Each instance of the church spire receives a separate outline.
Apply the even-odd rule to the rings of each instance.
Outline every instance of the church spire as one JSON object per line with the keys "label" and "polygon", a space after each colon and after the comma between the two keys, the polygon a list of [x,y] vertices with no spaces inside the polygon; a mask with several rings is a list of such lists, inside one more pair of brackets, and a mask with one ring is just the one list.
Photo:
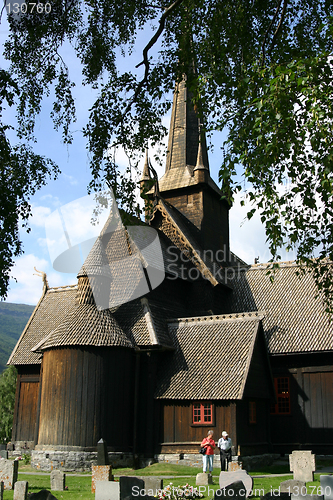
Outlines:
{"label": "church spire", "polygon": [[144,199],[145,209],[145,220],[148,222],[151,209],[149,198],[147,194],[149,190],[152,186],[152,179],[150,174],[149,165],[149,161],[148,148],[147,146],[146,151],[145,161],[141,178],[139,182],[140,188],[140,194],[143,199]]}
{"label": "church spire", "polygon": [[140,181],[140,183],[142,182],[151,180],[151,178],[149,170],[149,163],[148,150],[148,146],[146,149],[145,161],[142,174]]}
{"label": "church spire", "polygon": [[193,176],[193,171],[197,163],[200,142],[201,144],[201,156],[203,165],[209,172],[207,149],[204,134],[201,134],[198,112],[191,99],[191,95],[186,86],[186,75],[184,75],[182,80],[177,84],[174,95],[169,135],[168,150],[166,165],[166,174],[170,169],[189,167]]}

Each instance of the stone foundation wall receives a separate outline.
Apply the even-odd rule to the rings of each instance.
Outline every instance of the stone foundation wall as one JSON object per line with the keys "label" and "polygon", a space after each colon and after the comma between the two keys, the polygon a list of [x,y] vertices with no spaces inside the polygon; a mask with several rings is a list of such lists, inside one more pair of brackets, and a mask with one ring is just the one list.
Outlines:
{"label": "stone foundation wall", "polygon": [[[49,471],[57,469],[67,472],[74,471],[90,471],[92,466],[97,464],[97,452],[61,450],[31,450],[31,464],[36,470]],[[198,454],[158,454],[151,458],[146,458],[139,456],[134,459],[133,455],[129,453],[122,453],[108,452],[109,461],[112,468],[137,466],[144,467],[155,462],[177,464],[202,468],[202,455]],[[263,466],[272,464],[274,460],[279,458],[280,454],[266,454],[262,455],[235,457],[241,461],[245,470],[250,471]],[[220,468],[220,463],[219,455],[215,454],[214,463],[214,468]]]}
{"label": "stone foundation wall", "polygon": [[[91,470],[92,466],[97,464],[97,452],[73,451],[65,450],[61,451],[51,450],[32,450],[31,455],[31,464],[34,469],[45,471],[49,471],[56,469],[66,472],[75,471],[82,472]],[[109,452],[108,455],[110,464],[112,468],[125,467],[134,467],[134,459],[133,454],[127,453],[121,453]],[[140,456],[136,458],[136,462],[140,467],[144,467],[154,462],[154,460],[145,458]]]}
{"label": "stone foundation wall", "polygon": [[[196,467],[202,467],[202,455],[198,454],[159,454],[154,457],[156,462],[163,462],[167,463],[191,466]],[[243,469],[250,471],[262,466],[269,465],[273,464],[273,461],[281,457],[279,454],[262,454],[264,455],[244,456],[236,457],[243,465]],[[219,454],[215,454],[214,461],[214,468],[220,467],[220,458]]]}

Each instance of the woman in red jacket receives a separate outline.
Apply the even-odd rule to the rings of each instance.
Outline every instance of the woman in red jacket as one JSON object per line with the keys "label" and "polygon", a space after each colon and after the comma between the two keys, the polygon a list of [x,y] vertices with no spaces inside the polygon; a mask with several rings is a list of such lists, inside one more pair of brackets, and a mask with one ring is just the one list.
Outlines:
{"label": "woman in red jacket", "polygon": [[204,438],[201,444],[201,447],[205,447],[206,449],[206,453],[203,457],[203,472],[205,473],[207,472],[207,468],[209,469],[209,473],[212,473],[213,469],[213,460],[214,456],[215,442],[213,439],[213,434],[214,434],[213,430],[209,430],[207,436],[207,438]]}

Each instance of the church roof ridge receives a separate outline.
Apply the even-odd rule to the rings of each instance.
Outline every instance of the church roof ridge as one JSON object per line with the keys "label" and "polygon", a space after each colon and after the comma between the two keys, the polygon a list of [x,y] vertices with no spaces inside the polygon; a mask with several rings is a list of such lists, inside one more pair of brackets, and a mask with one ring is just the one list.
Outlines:
{"label": "church roof ridge", "polygon": [[250,320],[255,320],[260,321],[265,315],[265,311],[255,311],[251,312],[233,313],[222,314],[214,315],[216,314],[200,316],[186,317],[172,318],[168,320],[168,324],[170,325],[174,323],[180,323],[187,324],[185,323],[208,322],[214,322],[241,320],[247,321]]}

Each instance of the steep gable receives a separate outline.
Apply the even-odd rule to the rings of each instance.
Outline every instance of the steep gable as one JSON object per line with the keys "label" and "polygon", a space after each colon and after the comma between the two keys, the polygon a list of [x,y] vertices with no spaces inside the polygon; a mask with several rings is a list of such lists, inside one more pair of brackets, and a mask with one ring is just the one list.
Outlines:
{"label": "steep gable", "polygon": [[189,400],[198,399],[242,399],[252,360],[253,352],[259,332],[262,316],[259,312],[250,314],[184,318],[179,318],[168,322],[169,331],[176,349],[175,353],[169,355],[169,359],[165,359],[163,369],[159,374],[155,396],[159,399],[185,399]]}

